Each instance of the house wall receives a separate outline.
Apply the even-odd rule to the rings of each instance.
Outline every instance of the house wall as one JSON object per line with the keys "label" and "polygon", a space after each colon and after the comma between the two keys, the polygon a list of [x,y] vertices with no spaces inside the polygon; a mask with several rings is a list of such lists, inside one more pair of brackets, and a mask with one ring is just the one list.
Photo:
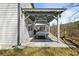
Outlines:
{"label": "house wall", "polygon": [[[28,31],[28,20],[30,20],[28,17],[25,21],[25,16],[22,12],[21,10],[21,12],[20,25],[20,39],[21,45],[24,45],[27,41],[28,43],[28,41],[30,37],[31,32],[30,34]],[[21,8],[32,8],[32,5],[29,3],[21,3],[20,6],[21,4]]]}
{"label": "house wall", "polygon": [[[16,3],[0,3],[0,49],[4,49],[13,48],[11,47],[17,45],[17,30],[18,16],[18,4]],[[20,41],[22,44],[24,40],[25,42],[25,39],[29,37],[27,29],[25,26],[24,18],[25,18],[23,14],[22,13],[21,11],[20,15],[21,13],[20,24]],[[27,3],[24,3],[20,4],[21,8],[32,8],[31,4]]]}
{"label": "house wall", "polygon": [[17,41],[17,21],[18,9],[17,11],[18,6],[17,5],[19,4],[13,3],[0,3],[0,49],[5,49],[9,48],[14,45],[16,45]]}

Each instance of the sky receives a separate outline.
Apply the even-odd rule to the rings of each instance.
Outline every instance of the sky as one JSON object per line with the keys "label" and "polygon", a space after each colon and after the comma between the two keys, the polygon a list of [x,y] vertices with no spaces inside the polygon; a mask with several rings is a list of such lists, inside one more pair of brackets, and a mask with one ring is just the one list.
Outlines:
{"label": "sky", "polygon": [[[73,22],[79,20],[79,6],[72,7],[71,8],[70,3],[34,3],[34,7],[37,8],[67,8],[67,10],[62,13],[61,16],[60,23],[63,24],[70,22]],[[49,24],[52,25],[52,23],[55,24],[57,24],[56,20],[54,20]]]}

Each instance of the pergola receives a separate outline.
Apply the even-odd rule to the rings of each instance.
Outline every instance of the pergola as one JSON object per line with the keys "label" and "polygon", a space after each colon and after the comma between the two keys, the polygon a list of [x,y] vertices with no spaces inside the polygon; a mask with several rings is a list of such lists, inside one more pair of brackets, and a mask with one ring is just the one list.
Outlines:
{"label": "pergola", "polygon": [[42,16],[46,17],[48,22],[50,22],[55,19],[57,20],[57,34],[58,34],[57,38],[57,42],[59,42],[60,36],[60,23],[61,13],[65,11],[67,9],[63,8],[25,8],[21,9],[23,14],[25,15],[25,19],[29,18],[33,21],[34,21],[36,17],[40,15],[41,16]]}

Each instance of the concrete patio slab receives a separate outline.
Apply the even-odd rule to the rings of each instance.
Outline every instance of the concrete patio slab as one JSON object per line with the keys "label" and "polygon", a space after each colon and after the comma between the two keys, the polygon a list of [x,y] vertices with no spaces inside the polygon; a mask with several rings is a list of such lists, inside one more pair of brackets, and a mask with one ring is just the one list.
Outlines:
{"label": "concrete patio slab", "polygon": [[43,38],[42,42],[38,42],[38,41],[42,41],[41,40],[37,40],[35,39],[37,42],[32,42],[32,38],[34,40],[32,37],[29,42],[25,42],[23,45],[23,46],[32,47],[69,47],[67,45],[60,40],[58,41],[60,42],[57,42],[57,38],[50,33],[49,32],[49,37],[51,40],[50,42],[48,39],[48,43],[46,40],[45,43]]}

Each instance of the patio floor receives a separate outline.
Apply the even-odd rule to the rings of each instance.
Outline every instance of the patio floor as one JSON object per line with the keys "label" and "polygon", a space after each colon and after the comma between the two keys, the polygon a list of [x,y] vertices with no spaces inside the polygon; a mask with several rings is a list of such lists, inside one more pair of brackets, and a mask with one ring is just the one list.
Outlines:
{"label": "patio floor", "polygon": [[61,41],[63,40],[59,40],[59,42],[57,42],[57,38],[50,33],[49,32],[49,37],[48,35],[49,39],[35,39],[31,38],[29,41],[29,42],[24,43],[23,46],[26,45],[24,46],[31,47],[69,47],[63,42]]}

